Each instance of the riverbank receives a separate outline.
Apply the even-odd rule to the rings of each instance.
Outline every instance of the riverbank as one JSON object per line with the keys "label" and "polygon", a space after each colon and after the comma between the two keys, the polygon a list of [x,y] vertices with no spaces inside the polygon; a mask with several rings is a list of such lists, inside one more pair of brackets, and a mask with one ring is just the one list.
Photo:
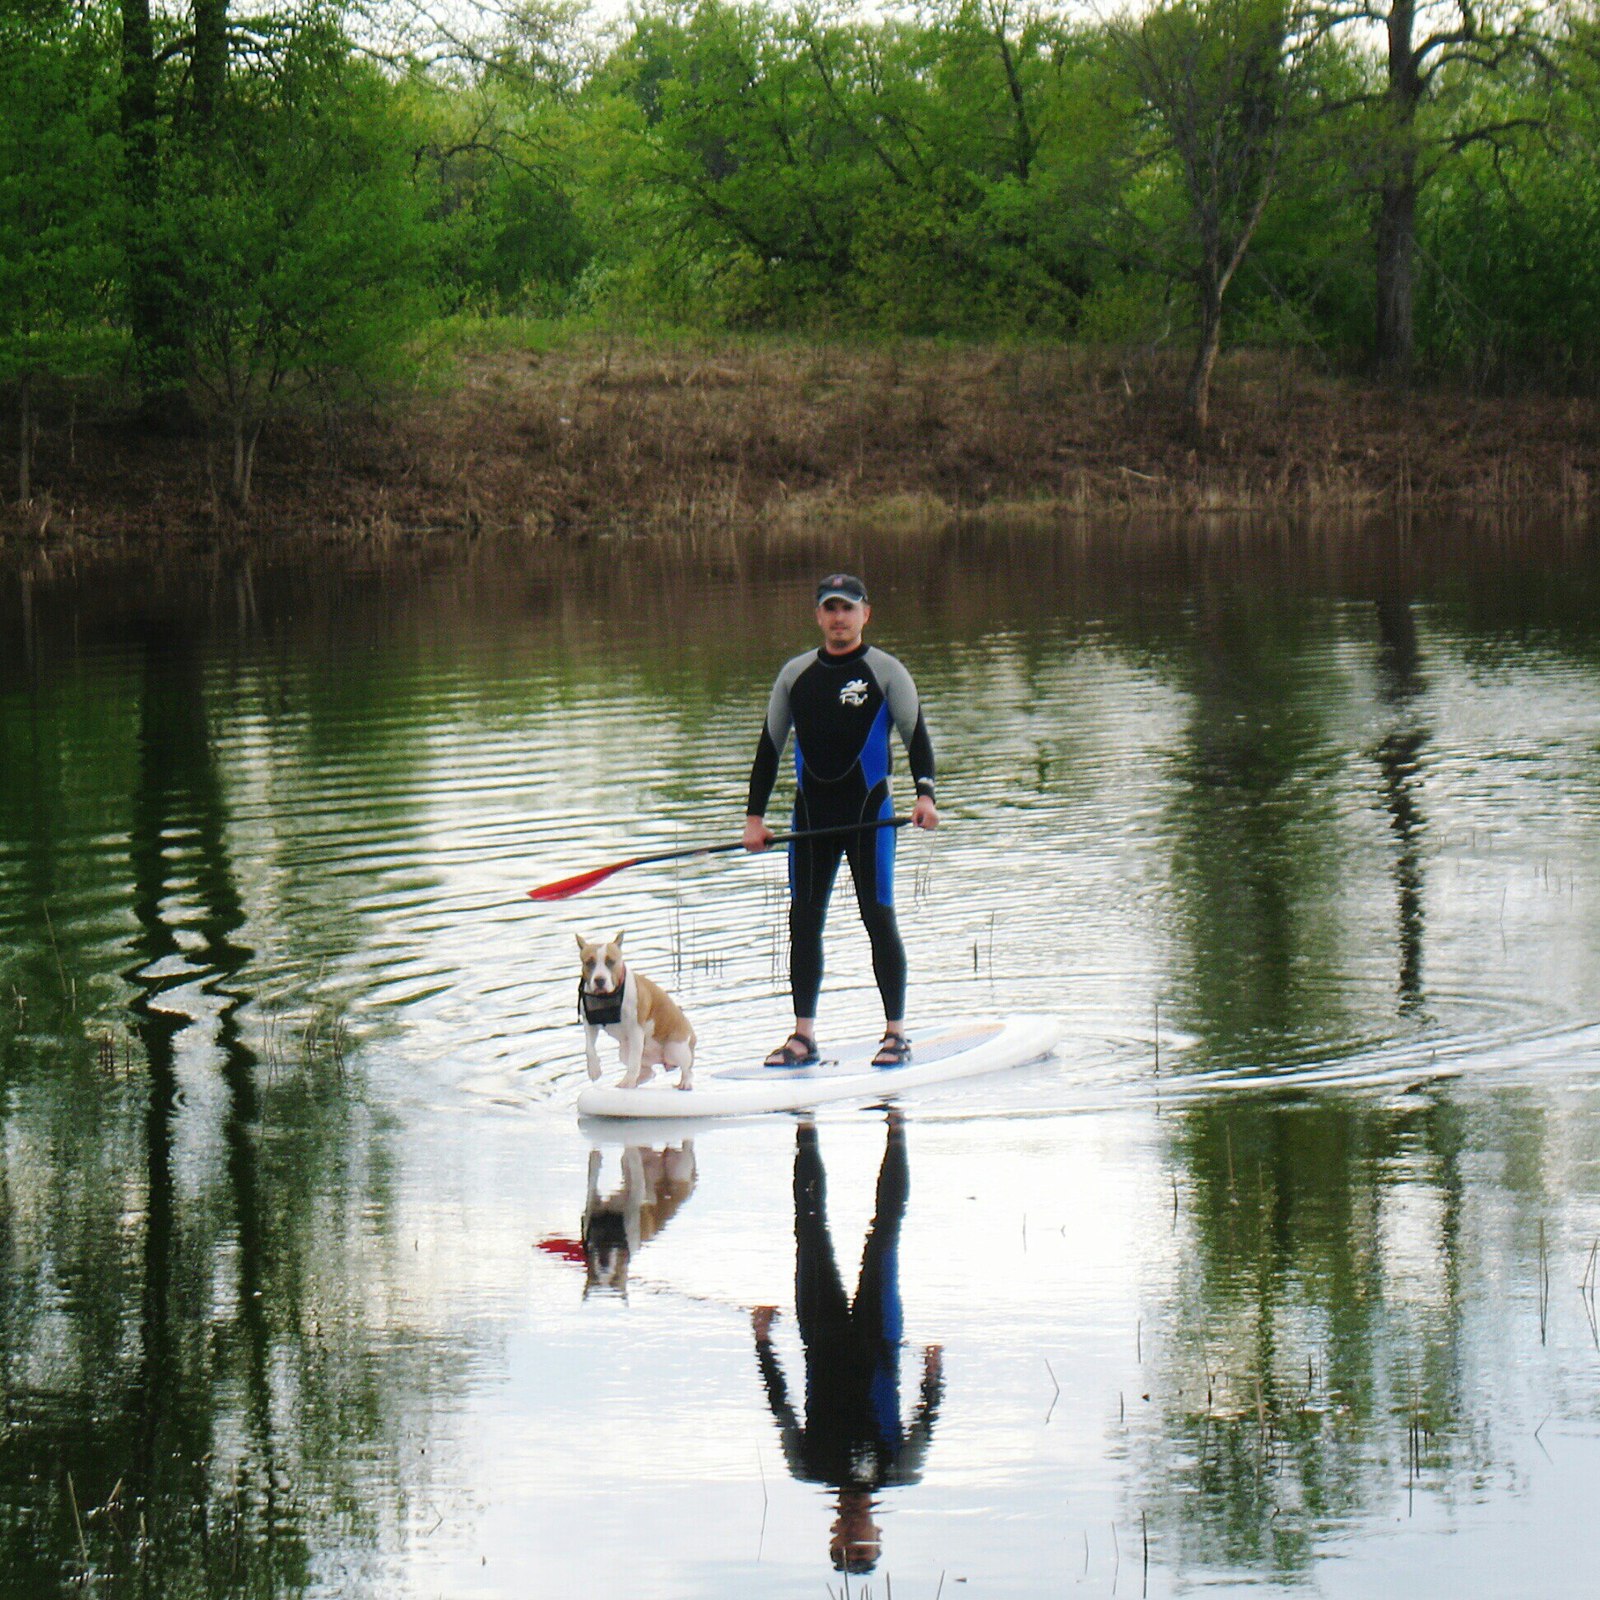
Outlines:
{"label": "riverbank", "polygon": [[261,437],[253,503],[242,513],[224,504],[221,450],[201,437],[153,438],[124,421],[45,416],[36,451],[34,503],[5,513],[12,543],[124,548],[201,538],[311,534],[360,543],[432,531],[510,530],[541,538],[812,523],[831,518],[883,525],[981,517],[1057,519],[1114,514],[1445,508],[1584,511],[1600,477],[1600,408],[1593,400],[1381,388],[1315,372],[1294,357],[1236,352],[1218,369],[1211,436],[1199,446],[1186,433],[1180,408],[1182,358],[1032,347],[729,340],[656,342],[590,336],[535,348],[503,338],[461,351],[435,390],[370,413],[274,423]]}

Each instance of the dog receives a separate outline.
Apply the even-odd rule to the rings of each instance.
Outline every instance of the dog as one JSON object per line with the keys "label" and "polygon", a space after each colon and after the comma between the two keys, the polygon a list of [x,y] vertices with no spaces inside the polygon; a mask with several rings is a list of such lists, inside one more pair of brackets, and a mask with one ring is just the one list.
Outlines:
{"label": "dog", "polygon": [[586,1273],[584,1299],[596,1290],[627,1296],[629,1267],[638,1250],[656,1236],[694,1191],[697,1175],[693,1142],[685,1139],[681,1145],[657,1149],[628,1145],[622,1155],[622,1187],[603,1197],[598,1184],[602,1158],[598,1148],[589,1153],[587,1197],[581,1227]]}
{"label": "dog", "polygon": [[658,984],[625,966],[621,950],[624,935],[620,931],[612,941],[601,943],[576,935],[581,957],[579,1008],[584,1023],[587,1070],[591,1081],[599,1078],[602,1069],[597,1044],[602,1030],[618,1040],[624,1071],[620,1087],[632,1089],[653,1076],[656,1065],[679,1073],[678,1089],[691,1088],[696,1036],[684,1013]]}

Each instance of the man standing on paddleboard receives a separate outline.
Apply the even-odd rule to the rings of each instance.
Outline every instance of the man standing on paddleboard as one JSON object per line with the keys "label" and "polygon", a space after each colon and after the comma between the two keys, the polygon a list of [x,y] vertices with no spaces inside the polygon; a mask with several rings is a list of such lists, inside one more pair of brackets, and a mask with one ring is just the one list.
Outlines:
{"label": "man standing on paddleboard", "polygon": [[911,1061],[911,1042],[904,1029],[907,964],[893,903],[894,827],[870,825],[894,816],[889,784],[891,727],[900,734],[918,793],[910,819],[917,828],[937,828],[933,752],[914,681],[901,662],[862,639],[872,611],[861,579],[839,572],[823,579],[816,591],[816,617],[824,643],[784,664],[774,685],[750,778],[743,843],[750,852],[766,849],[773,835],[763,820],[789,733],[795,732],[797,781],[793,830],[856,829],[820,838],[794,840],[789,844],[791,989],[796,1017],[794,1032],[765,1059],[770,1068],[804,1067],[816,1062],[815,1021],[823,971],[823,927],[841,855],[849,859],[860,913],[871,943],[873,970],[885,1010],[886,1030],[872,1065],[889,1068]]}

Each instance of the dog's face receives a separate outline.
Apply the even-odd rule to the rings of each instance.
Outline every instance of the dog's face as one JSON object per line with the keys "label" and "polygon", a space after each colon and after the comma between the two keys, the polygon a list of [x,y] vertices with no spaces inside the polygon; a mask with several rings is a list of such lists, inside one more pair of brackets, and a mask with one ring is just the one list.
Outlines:
{"label": "dog's face", "polygon": [[624,975],[621,948],[623,935],[620,931],[613,940],[604,943],[587,941],[582,935],[575,935],[580,951],[582,985],[587,992],[599,995],[614,993],[622,986]]}
{"label": "dog's face", "polygon": [[586,1279],[583,1293],[586,1300],[592,1292],[608,1293],[627,1298],[628,1272],[631,1257],[624,1217],[620,1211],[601,1208],[585,1219],[584,1236]]}

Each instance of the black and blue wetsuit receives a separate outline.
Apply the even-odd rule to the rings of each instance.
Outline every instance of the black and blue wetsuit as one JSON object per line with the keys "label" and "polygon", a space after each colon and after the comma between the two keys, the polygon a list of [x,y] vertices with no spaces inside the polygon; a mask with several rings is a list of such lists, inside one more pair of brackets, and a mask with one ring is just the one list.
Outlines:
{"label": "black and blue wetsuit", "polygon": [[[895,657],[864,644],[838,656],[820,648],[789,660],[775,681],[750,778],[747,815],[763,816],[778,774],[780,756],[792,728],[795,738],[796,793],[793,822],[796,832],[891,817],[891,729],[902,738],[918,795],[934,796],[934,755],[912,676]],[[892,900],[896,830],[885,827],[824,839],[790,843],[791,986],[796,1017],[815,1018],[823,971],[822,937],[828,904],[841,856],[848,857],[862,919],[871,940],[874,973],[889,1021],[904,1017],[906,961]]]}
{"label": "black and blue wetsuit", "polygon": [[789,1469],[797,1480],[824,1483],[836,1488],[875,1490],[919,1481],[944,1391],[939,1368],[924,1369],[918,1403],[909,1424],[902,1423],[899,1372],[904,1323],[898,1269],[899,1238],[910,1189],[904,1129],[891,1123],[877,1182],[875,1213],[864,1248],[854,1299],[847,1296],[831,1240],[825,1211],[825,1175],[814,1125],[798,1128],[793,1183],[796,1239],[796,1316],[805,1354],[804,1416],[798,1414],[769,1336],[757,1333],[756,1354]]}

